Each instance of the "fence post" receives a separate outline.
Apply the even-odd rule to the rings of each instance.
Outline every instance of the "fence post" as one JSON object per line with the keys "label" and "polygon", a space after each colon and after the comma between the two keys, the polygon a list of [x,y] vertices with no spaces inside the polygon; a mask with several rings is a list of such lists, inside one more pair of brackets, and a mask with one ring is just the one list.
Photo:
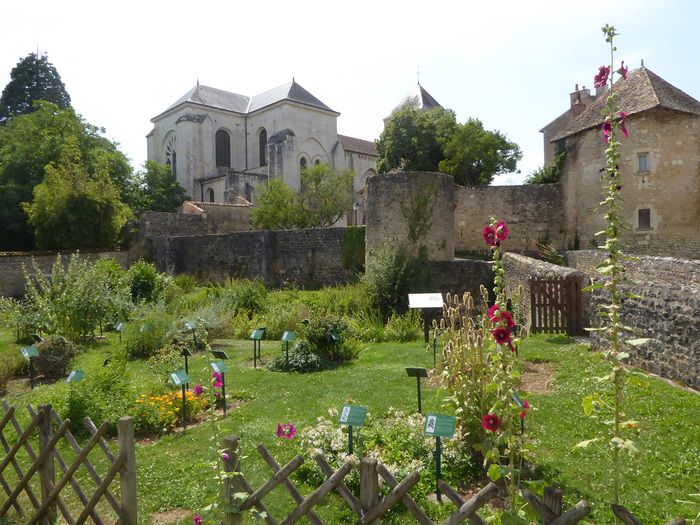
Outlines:
{"label": "fence post", "polygon": [[137,501],[136,478],[135,444],[134,433],[134,425],[132,417],[121,417],[118,421],[119,456],[124,462],[120,471],[120,475],[122,522],[125,525],[137,525]]}
{"label": "fence post", "polygon": [[234,494],[239,491],[238,489],[241,485],[238,478],[240,475],[240,465],[239,438],[236,436],[229,436],[224,439],[223,448],[225,454],[228,454],[228,461],[224,455],[223,459],[224,471],[226,475],[224,482],[224,514],[223,525],[241,525],[243,522],[241,513],[234,508]]}
{"label": "fence post", "polygon": [[[46,502],[55,485],[55,477],[54,452],[48,454],[39,468],[41,491],[42,505]],[[41,421],[38,426],[39,450],[38,457],[45,450],[52,436],[52,405],[48,404],[39,406],[39,410],[41,415]],[[51,524],[55,522],[57,518],[57,504],[55,499],[48,507],[44,519],[44,523]]]}
{"label": "fence post", "polygon": [[363,516],[378,503],[379,490],[378,473],[377,460],[372,458],[363,458],[360,464],[360,500]]}

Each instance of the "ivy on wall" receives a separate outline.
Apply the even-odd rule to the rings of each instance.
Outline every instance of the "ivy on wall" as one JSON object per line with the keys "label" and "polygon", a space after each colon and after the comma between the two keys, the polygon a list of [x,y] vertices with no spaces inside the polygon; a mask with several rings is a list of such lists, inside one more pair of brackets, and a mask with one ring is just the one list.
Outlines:
{"label": "ivy on wall", "polygon": [[419,193],[410,203],[401,203],[401,210],[408,229],[408,238],[413,242],[417,242],[425,237],[430,228],[437,186],[436,181],[431,181],[431,183],[427,184],[424,192]]}

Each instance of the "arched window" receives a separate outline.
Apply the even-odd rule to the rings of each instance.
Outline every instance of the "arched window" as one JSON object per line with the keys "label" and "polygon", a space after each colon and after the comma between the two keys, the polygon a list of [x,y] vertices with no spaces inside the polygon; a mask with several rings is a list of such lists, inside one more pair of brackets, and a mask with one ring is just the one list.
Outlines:
{"label": "arched window", "polygon": [[321,164],[321,160],[320,159],[316,159],[314,163],[314,165],[319,165]]}
{"label": "arched window", "polygon": [[215,139],[215,151],[216,167],[231,167],[230,137],[227,131],[221,129],[216,132]]}
{"label": "arched window", "polygon": [[266,147],[268,139],[267,138],[267,133],[264,128],[260,131],[259,138],[259,158],[260,166],[265,166],[267,162],[266,161]]}
{"label": "arched window", "polygon": [[171,133],[166,142],[165,150],[166,164],[167,165],[171,166],[172,173],[176,178],[177,174],[176,151],[175,152],[176,144],[176,136]]}
{"label": "arched window", "polygon": [[299,165],[300,165],[300,172],[304,170],[307,166],[307,160],[305,157],[301,157]]}
{"label": "arched window", "polygon": [[208,202],[215,202],[215,197],[214,190],[211,188],[210,187],[207,191],[208,198]]}

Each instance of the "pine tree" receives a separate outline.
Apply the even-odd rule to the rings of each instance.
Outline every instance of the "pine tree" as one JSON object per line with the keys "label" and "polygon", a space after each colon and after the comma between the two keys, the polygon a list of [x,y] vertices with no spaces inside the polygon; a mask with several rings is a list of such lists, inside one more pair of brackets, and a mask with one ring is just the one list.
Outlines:
{"label": "pine tree", "polygon": [[35,110],[33,103],[38,100],[51,101],[61,108],[70,107],[71,101],[59,74],[56,69],[48,60],[46,53],[40,56],[35,53],[31,53],[19,62],[11,72],[11,80],[4,89],[0,98],[0,124],[15,115],[28,114]]}

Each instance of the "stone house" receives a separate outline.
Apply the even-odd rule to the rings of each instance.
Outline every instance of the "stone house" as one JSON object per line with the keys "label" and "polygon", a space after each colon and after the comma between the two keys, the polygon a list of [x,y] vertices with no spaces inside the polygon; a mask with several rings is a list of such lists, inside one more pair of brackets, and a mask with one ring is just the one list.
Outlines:
{"label": "stone house", "polygon": [[[619,79],[614,88],[619,95],[619,109],[629,115],[627,120],[628,138],[622,138],[620,166],[623,180],[622,195],[624,202],[623,213],[631,230],[624,233],[627,252],[635,253],[663,254],[700,259],[700,127],[700,102],[643,66],[628,73],[628,79]],[[571,108],[540,130],[544,135],[546,161],[551,161],[556,151],[566,151],[561,179],[565,233],[563,247],[584,249],[597,245],[599,240],[594,234],[605,228],[603,212],[597,210],[604,182],[601,170],[605,165],[605,144],[601,130],[603,120],[601,112],[607,98],[603,92],[593,96],[584,88],[571,94]]]}
{"label": "stone house", "polygon": [[232,202],[239,196],[255,204],[257,189],[272,177],[278,177],[291,187],[299,189],[301,168],[318,163],[327,164],[337,170],[349,169],[354,172],[355,204],[346,217],[349,223],[360,222],[365,214],[364,191],[367,177],[376,174],[377,151],[373,142],[337,134],[337,119],[340,114],[330,108],[293,80],[288,83],[251,97],[197,84],[167,109],[152,119],[154,127],[147,137],[148,159],[172,166],[178,181],[194,200],[209,202]]}

